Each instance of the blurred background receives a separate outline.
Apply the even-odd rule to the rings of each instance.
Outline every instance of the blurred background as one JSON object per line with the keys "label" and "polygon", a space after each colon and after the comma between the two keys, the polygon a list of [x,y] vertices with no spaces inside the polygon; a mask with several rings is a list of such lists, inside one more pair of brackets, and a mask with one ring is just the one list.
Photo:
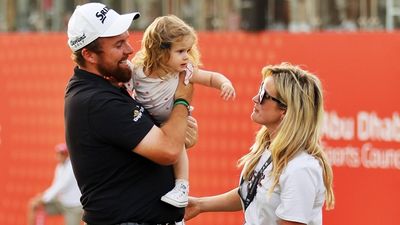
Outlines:
{"label": "blurred background", "polygon": [[[375,31],[392,30],[400,25],[400,4],[398,0],[199,0],[106,0],[100,1],[120,12],[140,11],[142,15],[141,20],[134,24],[135,29],[144,30],[155,17],[168,14],[175,14],[200,31],[207,30],[217,31],[228,30],[232,31],[241,30],[287,30],[291,32],[336,31],[358,31],[362,30]],[[66,29],[67,22],[76,5],[92,1],[75,0],[0,0],[0,31],[8,32],[47,31],[62,31]]]}
{"label": "blurred background", "polygon": [[[120,13],[139,11],[142,17],[132,24],[130,42],[135,50],[139,49],[143,30],[159,15],[175,14],[197,29],[204,68],[221,72],[231,79],[237,91],[237,100],[226,102],[220,99],[217,91],[197,86],[193,103],[195,108],[194,115],[199,121],[199,143],[189,151],[191,195],[200,196],[217,194],[238,186],[240,170],[236,165],[238,159],[249,150],[258,127],[249,119],[254,106],[251,100],[258,90],[263,66],[285,62],[299,65],[319,76],[324,87],[326,115],[324,123],[323,141],[334,171],[334,188],[337,202],[334,211],[324,211],[324,225],[350,224],[355,225],[398,225],[400,220],[400,193],[397,189],[400,185],[400,56],[400,0],[119,0],[101,1]],[[0,0],[0,225],[26,225],[27,202],[30,198],[50,185],[56,163],[54,156],[54,145],[64,141],[64,90],[74,67],[67,44],[66,24],[75,6],[90,1],[44,0]],[[206,213],[188,222],[188,225],[207,224],[236,225],[243,224],[242,212],[229,213]],[[60,217],[46,218],[45,225],[59,225],[64,224]]]}

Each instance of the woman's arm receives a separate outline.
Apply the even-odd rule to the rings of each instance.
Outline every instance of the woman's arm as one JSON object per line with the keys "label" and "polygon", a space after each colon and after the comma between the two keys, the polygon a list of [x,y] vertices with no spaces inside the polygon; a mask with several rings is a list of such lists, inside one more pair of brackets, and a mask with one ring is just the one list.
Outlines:
{"label": "woman's arm", "polygon": [[201,213],[206,212],[213,212],[234,211],[238,211],[242,209],[242,204],[238,192],[238,187],[232,190],[223,194],[213,196],[196,198],[196,197],[189,197],[189,203],[185,210],[185,220],[189,220]]}

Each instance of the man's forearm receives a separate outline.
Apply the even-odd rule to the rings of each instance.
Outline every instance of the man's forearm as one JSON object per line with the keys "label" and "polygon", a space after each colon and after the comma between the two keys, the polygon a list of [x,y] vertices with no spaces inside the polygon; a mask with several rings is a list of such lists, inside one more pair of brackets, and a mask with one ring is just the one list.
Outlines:
{"label": "man's forearm", "polygon": [[187,119],[189,114],[188,110],[186,106],[181,104],[178,104],[174,106],[174,107],[169,118],[166,122],[161,128],[162,131],[168,136],[169,140],[174,147],[176,146],[176,149],[180,149],[181,150],[185,143],[186,132],[187,126]]}

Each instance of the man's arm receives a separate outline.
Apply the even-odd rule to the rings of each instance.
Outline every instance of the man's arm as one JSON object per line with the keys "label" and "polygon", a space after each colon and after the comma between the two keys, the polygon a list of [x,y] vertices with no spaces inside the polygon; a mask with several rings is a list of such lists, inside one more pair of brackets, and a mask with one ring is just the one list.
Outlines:
{"label": "man's arm", "polygon": [[[187,107],[182,104],[176,104],[173,109],[169,118],[163,125],[162,127],[153,126],[151,129],[138,145],[133,150],[134,152],[162,165],[170,165],[176,162],[180,153],[183,149],[185,142],[186,132],[188,121],[189,112]],[[193,87],[191,84],[185,85],[183,83],[184,74],[181,74],[179,83],[175,95],[175,99],[184,99],[190,103],[192,99]]]}
{"label": "man's arm", "polygon": [[64,182],[64,178],[61,176],[63,175],[62,166],[59,164],[58,164],[55,169],[55,170],[52,183],[51,186],[46,189],[42,194],[41,201],[44,202],[48,202],[54,199],[57,195],[62,190]]}

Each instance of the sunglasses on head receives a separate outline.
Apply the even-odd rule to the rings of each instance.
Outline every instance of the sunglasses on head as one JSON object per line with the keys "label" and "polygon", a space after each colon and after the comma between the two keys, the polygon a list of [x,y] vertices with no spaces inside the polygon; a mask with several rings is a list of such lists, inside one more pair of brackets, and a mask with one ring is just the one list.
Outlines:
{"label": "sunglasses on head", "polygon": [[287,108],[286,104],[285,104],[278,99],[274,97],[271,96],[265,89],[263,84],[265,83],[263,81],[260,86],[260,88],[258,94],[258,100],[259,104],[262,104],[264,100],[270,99],[276,102],[282,108]]}

